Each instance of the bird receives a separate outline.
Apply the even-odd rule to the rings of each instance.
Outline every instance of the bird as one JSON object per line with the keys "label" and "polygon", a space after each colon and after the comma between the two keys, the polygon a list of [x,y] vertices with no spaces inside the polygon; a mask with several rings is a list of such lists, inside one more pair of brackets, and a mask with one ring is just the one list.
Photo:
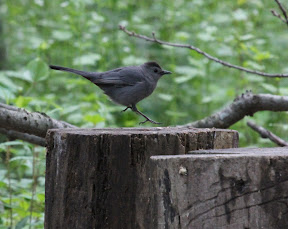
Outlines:
{"label": "bird", "polygon": [[49,65],[50,69],[68,72],[80,75],[97,85],[114,103],[122,105],[127,107],[121,112],[125,112],[128,108],[129,109],[145,118],[145,121],[140,122],[139,124],[143,124],[147,122],[154,124],[162,124],[159,122],[154,121],[144,114],[137,109],[136,104],[147,97],[152,94],[155,89],[157,85],[158,80],[164,75],[173,73],[162,69],[158,63],[154,61],[150,61],[138,66],[127,66],[114,69],[109,71],[103,72],[93,72],[83,71],[65,67],[53,65]]}

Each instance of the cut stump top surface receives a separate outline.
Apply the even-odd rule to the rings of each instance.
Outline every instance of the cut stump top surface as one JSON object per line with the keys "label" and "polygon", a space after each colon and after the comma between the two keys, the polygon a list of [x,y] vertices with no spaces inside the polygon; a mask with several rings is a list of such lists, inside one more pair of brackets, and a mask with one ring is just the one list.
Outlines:
{"label": "cut stump top surface", "polygon": [[91,129],[86,128],[68,129],[70,128],[60,129],[50,129],[49,132],[54,132],[72,134],[94,135],[103,134],[128,135],[126,134],[165,134],[182,133],[186,133],[188,132],[197,134],[198,133],[220,132],[231,133],[238,133],[237,131],[233,130],[226,129],[206,128],[194,128],[166,127],[135,127],[133,128],[89,128]]}
{"label": "cut stump top surface", "polygon": [[[76,137],[81,138],[81,141],[89,139],[84,136],[96,138],[104,136],[110,138],[113,142],[115,137],[119,140],[118,138],[126,137],[137,140],[141,139],[148,144],[150,144],[156,141],[160,145],[167,144],[164,142],[168,141],[170,145],[173,145],[173,140],[175,146],[181,144],[185,147],[185,151],[201,149],[213,149],[234,148],[238,147],[238,140],[239,142],[238,131],[233,130],[209,128],[165,127],[139,127],[135,128],[111,128],[71,129],[50,129],[47,134],[46,139],[48,143],[48,147],[54,144],[55,136],[61,137],[62,142],[65,138]],[[178,154],[182,153],[175,153]]]}

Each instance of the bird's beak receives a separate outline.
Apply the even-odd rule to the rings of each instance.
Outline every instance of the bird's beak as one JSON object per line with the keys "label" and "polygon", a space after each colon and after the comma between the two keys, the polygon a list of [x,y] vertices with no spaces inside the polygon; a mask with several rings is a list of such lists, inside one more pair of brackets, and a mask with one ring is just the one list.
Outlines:
{"label": "bird's beak", "polygon": [[168,74],[172,74],[172,72],[164,70],[162,70],[161,73],[163,75]]}

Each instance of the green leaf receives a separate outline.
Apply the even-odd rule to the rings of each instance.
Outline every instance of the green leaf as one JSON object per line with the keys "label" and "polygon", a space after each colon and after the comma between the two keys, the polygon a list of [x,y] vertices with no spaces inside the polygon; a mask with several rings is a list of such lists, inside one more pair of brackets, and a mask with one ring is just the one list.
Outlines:
{"label": "green leaf", "polygon": [[91,17],[94,21],[95,22],[102,22],[106,19],[105,18],[98,14],[99,13],[93,12],[91,13]]}
{"label": "green leaf", "polygon": [[101,116],[98,114],[94,115],[85,115],[84,118],[85,121],[92,122],[94,125],[100,122],[103,122],[105,119]]}
{"label": "green leaf", "polygon": [[225,45],[221,45],[216,51],[217,51],[217,55],[222,56],[233,56],[234,54],[233,49],[230,47]]}
{"label": "green leaf", "polygon": [[146,59],[142,57],[137,57],[130,55],[132,56],[128,56],[123,59],[123,61],[122,61],[125,66],[134,65],[139,65],[144,63],[145,61],[146,63]]}
{"label": "green leaf", "polygon": [[206,42],[210,42],[215,40],[215,38],[212,34],[205,32],[201,32],[197,34],[197,38]]}
{"label": "green leaf", "polygon": [[65,41],[71,39],[72,35],[73,34],[69,31],[63,30],[54,30],[52,33],[52,37],[57,40],[61,41]]}
{"label": "green leaf", "polygon": [[10,90],[5,87],[2,87],[0,84],[0,99],[8,101],[11,99],[15,98],[15,94]]}
{"label": "green leaf", "polygon": [[85,55],[84,55],[74,58],[73,63],[73,65],[95,65],[96,62],[101,59],[101,56],[99,54],[89,53]]}
{"label": "green leaf", "polygon": [[246,0],[237,0],[237,4],[240,5],[242,5],[246,3],[248,1]]}
{"label": "green leaf", "polygon": [[174,78],[174,81],[179,84],[186,82],[194,78],[196,76],[190,75],[186,75],[188,76],[179,76],[176,78]]}
{"label": "green leaf", "polygon": [[13,92],[15,92],[22,89],[21,88],[21,87],[15,84],[16,83],[12,81],[5,73],[6,72],[0,72],[0,86],[1,84],[4,88],[5,87]]}
{"label": "green leaf", "polygon": [[10,146],[23,145],[23,142],[17,141],[7,141],[9,142],[0,143],[0,147]]}
{"label": "green leaf", "polygon": [[29,216],[27,216],[23,218],[16,224],[15,229],[21,229],[25,227],[29,218]]}
{"label": "green leaf", "polygon": [[45,194],[43,193],[38,193],[37,196],[38,201],[43,202],[45,202]]}
{"label": "green leaf", "polygon": [[63,111],[63,108],[59,107],[57,108],[56,108],[45,113],[47,114],[47,115],[51,117],[52,116],[54,115],[52,114]]}
{"label": "green leaf", "polygon": [[14,161],[23,160],[27,160],[32,161],[33,159],[33,157],[31,156],[17,156],[12,158],[11,157],[10,162]]}
{"label": "green leaf", "polygon": [[33,80],[31,76],[30,71],[26,69],[22,70],[16,71],[5,71],[5,75],[18,79],[25,80],[23,81],[33,82]]}
{"label": "green leaf", "polygon": [[168,101],[168,102],[173,100],[173,96],[170,94],[159,93],[158,96],[159,98],[163,100]]}
{"label": "green leaf", "polygon": [[28,63],[27,68],[29,70],[33,80],[36,81],[40,81],[45,80],[48,76],[49,72],[49,68],[47,64],[42,60],[39,58],[37,58]]}
{"label": "green leaf", "polygon": [[211,96],[204,96],[202,99],[202,103],[205,104],[205,103],[209,103],[214,100],[213,99]]}
{"label": "green leaf", "polygon": [[179,75],[175,78],[174,79],[175,82],[179,84],[183,83],[192,79],[197,76],[203,76],[203,72],[194,67],[186,66],[179,66],[175,68],[175,72],[178,72],[176,73],[181,74],[179,77]]}
{"label": "green leaf", "polygon": [[241,38],[238,38],[242,41],[246,41],[250,40],[254,38],[254,35],[250,34],[246,34],[239,37]]}
{"label": "green leaf", "polygon": [[280,94],[283,95],[287,95],[288,93],[288,88],[280,88],[279,91]]}
{"label": "green leaf", "polygon": [[188,66],[178,66],[175,68],[175,72],[177,72],[179,74],[188,75],[192,75],[194,76],[198,74],[198,72],[197,68]]}
{"label": "green leaf", "polygon": [[166,114],[173,117],[187,117],[188,114],[185,112],[181,112],[173,111],[167,110],[169,111],[165,111],[165,115]]}
{"label": "green leaf", "polygon": [[[5,182],[1,181],[0,182],[0,188],[3,189],[1,190],[6,189],[7,185]],[[0,213],[1,211],[1,201],[0,203]],[[2,177],[2,179],[3,179],[3,178]]]}
{"label": "green leaf", "polygon": [[265,81],[265,78],[264,77],[260,77],[257,75],[249,74],[249,81],[251,82],[255,82],[260,83]]}
{"label": "green leaf", "polygon": [[20,96],[16,98],[15,97],[14,102],[16,106],[21,108],[25,108],[33,98],[29,97],[26,97]]}
{"label": "green leaf", "polygon": [[273,93],[277,93],[278,90],[277,87],[276,87],[271,84],[263,83],[260,85],[268,91],[268,92]]}
{"label": "green leaf", "polygon": [[188,40],[191,35],[189,33],[182,31],[180,31],[175,34],[175,35],[177,39],[178,41],[178,39],[182,41],[184,41]]}
{"label": "green leaf", "polygon": [[234,11],[232,15],[234,19],[234,20],[239,21],[244,21],[248,19],[247,13],[243,10],[242,9],[238,9]]}
{"label": "green leaf", "polygon": [[252,58],[257,61],[262,61],[268,59],[272,58],[271,57],[271,56],[270,52],[260,52],[258,53]]}
{"label": "green leaf", "polygon": [[265,66],[263,65],[261,65],[253,61],[245,61],[244,63],[244,67],[249,67],[255,70],[263,71],[265,68]]}

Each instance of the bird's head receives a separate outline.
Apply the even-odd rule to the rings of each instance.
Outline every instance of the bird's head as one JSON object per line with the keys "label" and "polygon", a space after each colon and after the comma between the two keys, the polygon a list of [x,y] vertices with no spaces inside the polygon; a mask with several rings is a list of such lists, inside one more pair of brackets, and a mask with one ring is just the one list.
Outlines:
{"label": "bird's head", "polygon": [[143,64],[142,67],[145,72],[145,73],[149,73],[146,75],[149,75],[153,77],[153,79],[157,80],[161,78],[161,77],[166,74],[170,74],[173,72],[167,71],[162,69],[158,63],[154,62],[147,62]]}

